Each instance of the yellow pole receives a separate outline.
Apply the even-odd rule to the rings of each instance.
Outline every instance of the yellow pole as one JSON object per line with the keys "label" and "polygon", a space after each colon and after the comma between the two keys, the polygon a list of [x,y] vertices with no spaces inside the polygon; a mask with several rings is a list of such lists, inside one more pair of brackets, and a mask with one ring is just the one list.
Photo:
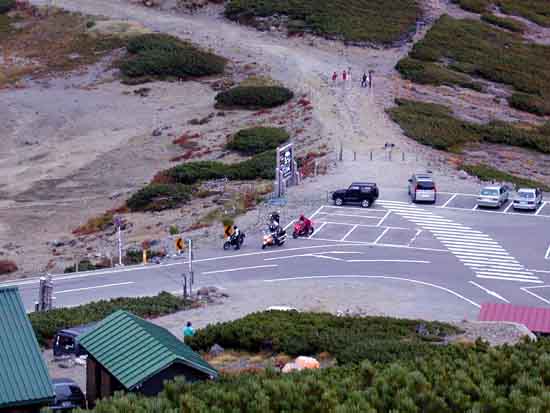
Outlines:
{"label": "yellow pole", "polygon": [[147,250],[145,249],[143,249],[143,264],[147,264]]}

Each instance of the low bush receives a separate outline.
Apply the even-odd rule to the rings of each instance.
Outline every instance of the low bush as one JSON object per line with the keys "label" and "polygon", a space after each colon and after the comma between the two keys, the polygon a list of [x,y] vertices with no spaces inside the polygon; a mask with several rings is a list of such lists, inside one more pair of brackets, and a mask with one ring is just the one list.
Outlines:
{"label": "low bush", "polygon": [[106,317],[113,312],[120,309],[125,310],[144,318],[150,318],[172,313],[188,308],[189,302],[166,292],[162,292],[156,296],[150,297],[126,298],[117,298],[110,300],[102,300],[79,306],[68,308],[61,308],[43,312],[30,313],[29,317],[35,333],[40,345],[44,346],[48,346],[58,330],[99,321]]}
{"label": "low bush", "polygon": [[0,275],[2,275],[12,273],[18,270],[18,268],[15,262],[10,260],[0,260]]}
{"label": "low bush", "polygon": [[544,97],[536,95],[527,94],[523,93],[513,93],[508,99],[510,106],[515,108],[519,110],[525,111],[540,116],[545,116],[550,115],[550,101],[549,97]]}
{"label": "low bush", "polygon": [[453,0],[453,2],[459,4],[461,8],[468,11],[481,14],[485,12],[491,3],[491,0]]}
{"label": "low bush", "polygon": [[123,76],[127,78],[145,78],[152,77],[157,79],[198,77],[223,73],[227,61],[221,57],[201,50],[189,44],[169,35],[159,34],[145,34],[131,39],[128,43],[127,49],[130,56],[121,62],[120,67]]}
{"label": "low bush", "polygon": [[424,62],[410,58],[404,58],[397,63],[396,68],[401,74],[403,78],[407,79],[420,84],[432,84],[438,86],[445,85],[450,86],[457,85],[465,88],[469,88],[478,91],[483,89],[482,85],[472,80],[468,76],[451,70],[442,65],[430,62]]}
{"label": "low bush", "polygon": [[[407,354],[431,351],[432,345],[425,345],[422,337],[415,332],[420,322],[416,320],[393,319],[382,317],[339,317],[329,314],[271,311],[252,314],[238,320],[209,326],[200,330],[189,342],[190,346],[198,350],[206,350],[216,343],[225,348],[244,351],[257,352],[264,350],[286,353],[293,356],[304,355],[313,355],[326,351],[333,355],[341,363],[356,363],[366,358],[383,362],[388,362],[399,358],[401,353]],[[457,333],[457,329],[447,324],[435,322],[425,324],[430,336],[441,341],[445,335]],[[391,345],[392,340],[396,345]]]}
{"label": "low bush", "polygon": [[106,261],[97,263],[92,263],[89,259],[86,259],[79,261],[78,266],[74,265],[65,268],[64,273],[72,273],[77,271],[75,270],[82,271],[91,271],[110,267],[110,262]]}
{"label": "low bush", "polygon": [[[131,249],[126,252],[126,254],[123,258],[123,263],[126,265],[137,265],[143,263],[143,249]],[[147,250],[147,256],[148,260],[149,260],[155,257],[164,257],[165,255],[163,252],[151,250]]]}
{"label": "low bush", "polygon": [[141,189],[130,197],[127,201],[127,207],[132,211],[159,211],[165,209],[174,208],[185,203],[191,199],[191,188],[185,185],[179,183],[171,184],[163,184],[151,183]]}
{"label": "low bush", "polygon": [[238,132],[234,135],[230,142],[226,145],[227,149],[234,150],[244,155],[254,155],[271,149],[275,149],[290,138],[289,134],[282,128],[268,127],[252,127],[254,128],[245,129]]}
{"label": "low bush", "polygon": [[508,30],[518,33],[523,33],[527,27],[524,24],[516,20],[509,18],[498,17],[493,14],[489,13],[482,13],[481,19],[486,22]]}
{"label": "low bush", "polygon": [[228,90],[218,93],[215,98],[217,105],[224,107],[239,107],[247,109],[270,108],[281,105],[292,99],[294,95],[292,91],[284,87],[278,86],[238,86]]}
{"label": "low bush", "polygon": [[516,176],[499,170],[484,164],[464,164],[461,168],[469,174],[469,175],[478,177],[481,181],[490,182],[495,182],[510,183],[514,184],[517,188],[522,187],[540,188],[544,191],[550,191],[550,186],[544,184],[540,182]]}
{"label": "low bush", "polygon": [[454,2],[459,4],[463,9],[480,14],[486,12],[489,8],[489,6],[497,6],[505,14],[521,16],[538,24],[545,27],[550,27],[550,3],[546,0],[453,0]]}
{"label": "low bush", "polygon": [[16,4],[16,1],[14,0],[0,0],[0,14],[3,14],[8,12],[14,8],[15,8]]}
{"label": "low bush", "polygon": [[390,117],[399,124],[407,136],[424,144],[443,150],[454,150],[467,143],[479,141],[523,147],[535,150],[544,153],[550,153],[550,122],[538,127],[534,126],[516,125],[503,122],[492,122],[485,124],[476,124],[464,121],[453,117],[450,109],[441,105],[400,99],[396,99],[397,106],[388,110]]}

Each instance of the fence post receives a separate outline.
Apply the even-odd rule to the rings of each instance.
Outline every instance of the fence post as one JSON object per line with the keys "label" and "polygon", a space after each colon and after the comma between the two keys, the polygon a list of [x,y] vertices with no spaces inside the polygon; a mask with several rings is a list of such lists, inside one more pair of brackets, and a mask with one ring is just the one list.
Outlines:
{"label": "fence post", "polygon": [[402,161],[405,161],[405,152],[402,152]]}
{"label": "fence post", "polygon": [[343,144],[344,143],[340,142],[339,159],[340,163],[343,159]]}
{"label": "fence post", "polygon": [[355,150],[354,152],[354,161],[358,160],[357,159],[357,155],[356,157],[357,154]]}
{"label": "fence post", "polygon": [[373,159],[373,153],[374,152],[370,151],[370,161],[374,160]]}

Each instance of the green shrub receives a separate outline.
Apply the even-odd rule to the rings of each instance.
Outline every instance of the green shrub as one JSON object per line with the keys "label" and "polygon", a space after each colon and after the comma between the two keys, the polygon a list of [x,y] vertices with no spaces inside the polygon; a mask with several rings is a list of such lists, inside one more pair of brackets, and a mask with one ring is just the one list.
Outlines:
{"label": "green shrub", "polygon": [[230,142],[226,145],[227,149],[234,150],[244,155],[254,155],[272,149],[276,149],[281,144],[287,141],[290,137],[288,133],[282,128],[266,127],[252,127],[254,128],[245,129],[240,131],[235,134]]}
{"label": "green shrub", "polygon": [[389,8],[387,3],[376,0],[231,0],[226,4],[225,15],[230,19],[258,26],[263,25],[256,18],[278,15],[288,16],[289,21],[287,26],[289,33],[300,33],[307,32],[335,39],[357,42],[371,42],[385,44],[392,44],[402,39],[415,30],[417,20],[421,15],[419,2],[412,0],[393,0]]}
{"label": "green shrub", "polygon": [[[416,320],[395,319],[382,317],[339,317],[329,314],[272,311],[252,314],[236,321],[212,325],[200,330],[188,343],[195,349],[206,350],[216,343],[225,348],[245,351],[256,352],[267,349],[295,356],[302,355],[313,355],[323,352],[328,352],[337,358],[340,363],[355,363],[367,358],[382,361],[391,361],[399,358],[401,351],[409,355],[413,348],[419,351],[430,351],[432,344],[424,344],[415,330],[420,322]],[[426,323],[428,331],[441,341],[443,336],[456,333],[457,329],[445,323]],[[387,345],[393,339],[395,346]]]}
{"label": "green shrub", "polygon": [[[85,259],[78,262],[78,271],[91,271],[104,268],[109,267],[109,265],[97,264],[92,263],[89,259]],[[64,273],[71,273],[76,272],[76,265],[72,265],[64,269]]]}
{"label": "green shrub", "polygon": [[165,209],[174,208],[188,201],[191,197],[191,191],[190,187],[178,183],[174,184],[164,184],[150,183],[131,196],[127,201],[127,207],[132,211],[159,211]]}
{"label": "green shrub", "polygon": [[453,0],[454,2],[459,4],[463,9],[477,13],[485,13],[490,6],[498,6],[503,13],[511,15],[517,15],[525,18],[545,27],[550,27],[550,2],[547,0]]}
{"label": "green shrub", "polygon": [[180,232],[180,228],[175,224],[170,226],[169,231],[170,235],[178,235]]}
{"label": "green shrub", "polygon": [[453,2],[457,3],[465,10],[480,14],[485,12],[490,4],[491,4],[491,0],[453,0]]}
{"label": "green shrub", "polygon": [[388,110],[390,117],[399,124],[407,136],[424,144],[443,150],[451,150],[467,143],[480,141],[517,146],[533,149],[543,153],[550,153],[550,128],[549,123],[539,127],[534,126],[526,127],[503,122],[491,122],[487,124],[476,124],[463,121],[452,116],[450,109],[441,105],[400,99],[396,99],[397,106]]}
{"label": "green shrub", "polygon": [[477,164],[473,165],[465,164],[461,167],[470,175],[478,177],[480,180],[488,182],[507,182],[512,183],[517,187],[533,187],[542,189],[544,191],[550,191],[550,186],[544,184],[537,181],[527,179],[512,175],[489,166],[484,164]]}
{"label": "green shrub", "polygon": [[120,309],[128,311],[141,317],[148,318],[155,317],[176,312],[187,308],[188,302],[178,297],[163,291],[159,295],[151,297],[127,298],[117,298],[110,300],[102,300],[74,307],[54,309],[46,312],[37,312],[28,314],[40,345],[45,346],[49,345],[55,334],[58,330],[98,321],[101,320],[113,312]]}
{"label": "green shrub", "polygon": [[249,109],[266,108],[272,108],[283,104],[293,98],[293,92],[285,87],[277,86],[238,86],[226,91],[218,93],[215,98],[218,105],[229,107],[240,107]]}
{"label": "green shrub", "polygon": [[500,27],[509,30],[513,32],[522,33],[525,31],[526,27],[524,24],[516,20],[509,18],[504,18],[496,16],[490,13],[482,13],[481,19],[486,22]]}
{"label": "green shrub", "polygon": [[396,68],[401,74],[403,78],[407,79],[420,84],[432,84],[437,86],[446,85],[450,86],[457,85],[479,91],[483,89],[482,85],[471,80],[468,76],[452,71],[441,65],[430,62],[424,62],[410,58],[404,58],[397,63]]}
{"label": "green shrub", "polygon": [[444,14],[434,25],[424,38],[413,46],[410,58],[430,64],[423,65],[419,64],[412,65],[410,60],[400,63],[401,71],[409,78],[427,83],[440,84],[442,75],[446,82],[460,84],[465,80],[461,77],[453,77],[447,72],[436,71],[434,65],[440,66],[447,62],[451,62],[446,69],[456,70],[492,81],[512,86],[516,92],[509,99],[510,104],[516,108],[538,114],[550,114],[550,67],[547,63],[550,59],[550,46],[525,42],[521,36],[498,29],[480,21],[464,19],[454,19]]}
{"label": "green shrub", "polygon": [[15,8],[16,4],[16,1],[14,0],[0,0],[0,14],[3,14],[8,12],[14,8]]}
{"label": "green shrub", "polygon": [[240,180],[273,179],[275,174],[274,170],[276,166],[276,158],[275,151],[266,151],[247,160],[234,164],[226,164],[216,161],[204,161],[188,162],[177,166],[165,171],[165,175],[174,182],[189,185],[196,183],[200,181],[224,178],[231,180]]}
{"label": "green shrub", "polygon": [[202,51],[193,46],[174,37],[162,34],[146,34],[130,39],[127,46],[130,56],[121,63],[120,68],[124,77],[131,78],[142,78],[153,77],[157,79],[199,77],[223,73],[226,63],[225,59],[213,54]]}

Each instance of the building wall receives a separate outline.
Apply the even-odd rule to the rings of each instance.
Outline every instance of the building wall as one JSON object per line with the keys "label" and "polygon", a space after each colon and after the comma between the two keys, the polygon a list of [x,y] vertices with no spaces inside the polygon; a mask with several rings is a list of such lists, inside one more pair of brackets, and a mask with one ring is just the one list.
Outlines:
{"label": "building wall", "polygon": [[185,377],[186,381],[191,382],[210,379],[208,375],[186,365],[179,363],[174,363],[141,384],[135,391],[148,396],[152,396],[158,394],[163,388],[164,381],[168,380],[172,380],[176,377],[181,376]]}
{"label": "building wall", "polygon": [[122,384],[91,356],[89,354],[87,358],[86,371],[87,378],[86,383],[86,397],[89,407],[93,407],[96,400],[110,396],[116,391],[125,390]]}

